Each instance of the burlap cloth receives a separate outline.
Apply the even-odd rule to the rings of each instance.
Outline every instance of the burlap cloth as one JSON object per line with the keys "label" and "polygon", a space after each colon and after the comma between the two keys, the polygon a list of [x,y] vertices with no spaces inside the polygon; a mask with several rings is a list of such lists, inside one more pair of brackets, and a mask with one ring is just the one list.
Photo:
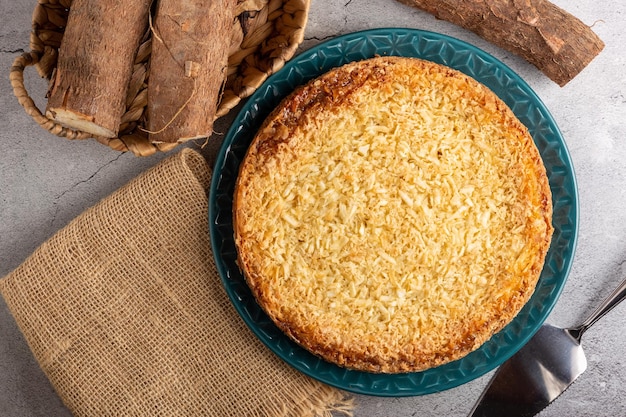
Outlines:
{"label": "burlap cloth", "polygon": [[313,380],[288,366],[258,341],[237,314],[222,286],[212,258],[208,228],[207,195],[211,173],[203,157],[194,150],[185,149],[155,166],[83,213],[41,246],[17,269],[0,281],[0,291],[39,364],[70,411],[77,416],[330,416],[333,410],[350,416],[353,402],[345,393]]}

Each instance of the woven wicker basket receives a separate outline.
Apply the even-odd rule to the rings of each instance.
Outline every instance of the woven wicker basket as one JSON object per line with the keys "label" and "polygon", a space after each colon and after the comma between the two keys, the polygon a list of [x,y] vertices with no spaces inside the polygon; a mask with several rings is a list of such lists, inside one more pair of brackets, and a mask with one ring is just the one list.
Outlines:
{"label": "woven wicker basket", "polygon": [[[244,98],[249,96],[273,73],[280,69],[292,57],[303,40],[311,0],[238,0],[229,60],[228,75],[217,110],[216,118],[224,116]],[[37,107],[24,86],[24,71],[27,66],[34,66],[42,77],[50,80],[57,63],[57,57],[72,0],[39,0],[33,12],[30,51],[16,58],[11,69],[10,78],[15,95],[27,113],[42,127],[55,135],[69,139],[80,139],[93,138],[91,134],[66,128],[46,117]],[[149,81],[149,61],[151,46],[151,35],[147,33],[140,47],[135,63],[134,71],[127,99],[127,109],[122,119],[119,137],[115,138],[94,137],[100,142],[118,151],[130,151],[138,156],[145,156],[172,149],[177,143],[151,143],[146,133],[139,129],[146,125],[147,86]]]}

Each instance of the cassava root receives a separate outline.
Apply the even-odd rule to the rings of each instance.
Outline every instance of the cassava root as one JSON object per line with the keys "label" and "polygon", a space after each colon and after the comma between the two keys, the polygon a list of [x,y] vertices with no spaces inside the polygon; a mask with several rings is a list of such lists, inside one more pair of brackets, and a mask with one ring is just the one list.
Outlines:
{"label": "cassava root", "polygon": [[122,116],[126,109],[125,104],[134,61],[140,41],[147,29],[150,4],[151,0],[74,0],[69,11],[68,20],[59,51],[57,67],[52,78],[46,110],[46,116],[67,127],[92,134],[98,137],[112,138],[117,136]]}
{"label": "cassava root", "polygon": [[450,22],[469,30],[486,40],[523,58],[535,66],[552,80],[561,86],[565,85],[580,73],[604,48],[604,43],[590,28],[574,16],[546,0],[398,0],[401,2],[433,14],[436,18]]}
{"label": "cassava root", "polygon": [[206,137],[211,135],[220,92],[227,75],[228,54],[235,11],[236,0],[158,0],[153,28],[152,54],[150,64],[150,78],[148,86],[148,124],[147,128],[151,142],[157,143],[183,142],[192,139]]}

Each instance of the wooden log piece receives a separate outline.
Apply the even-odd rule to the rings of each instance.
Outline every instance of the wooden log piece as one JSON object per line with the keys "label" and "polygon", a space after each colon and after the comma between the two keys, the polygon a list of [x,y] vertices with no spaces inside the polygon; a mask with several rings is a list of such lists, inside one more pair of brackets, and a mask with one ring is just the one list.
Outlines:
{"label": "wooden log piece", "polygon": [[147,128],[151,142],[156,143],[182,142],[211,135],[220,92],[226,78],[231,33],[235,14],[236,0],[160,0],[157,5],[156,15],[154,20],[152,50],[148,88],[148,121]]}
{"label": "wooden log piece", "polygon": [[117,136],[121,118],[125,110],[126,95],[133,68],[134,59],[141,39],[148,28],[150,0],[74,0],[71,6],[64,35],[60,46],[57,66],[52,79],[46,110],[46,116],[67,127],[102,137],[112,138]]}
{"label": "wooden log piece", "polygon": [[557,6],[546,0],[398,0],[401,2],[433,14],[436,18],[450,22],[469,30],[486,40],[523,58],[534,65],[552,80],[561,86],[565,85],[583,70],[604,48],[604,43],[591,29],[577,18]]}

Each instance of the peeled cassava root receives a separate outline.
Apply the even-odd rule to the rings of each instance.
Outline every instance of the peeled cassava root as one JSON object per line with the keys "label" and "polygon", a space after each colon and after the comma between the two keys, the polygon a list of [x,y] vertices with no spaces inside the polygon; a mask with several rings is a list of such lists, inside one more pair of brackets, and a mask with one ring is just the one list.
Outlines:
{"label": "peeled cassava root", "polygon": [[65,31],[59,50],[57,67],[52,78],[46,110],[47,117],[67,127],[86,132],[101,137],[112,138],[117,136],[121,118],[125,110],[125,104],[129,82],[132,75],[133,64],[139,44],[148,27],[150,0],[74,0],[71,6]]}
{"label": "peeled cassava root", "polygon": [[552,80],[561,86],[565,85],[583,70],[604,48],[604,43],[589,27],[572,15],[546,0],[475,0],[471,1],[445,0],[399,0],[400,2],[416,7],[432,14],[439,19],[447,21],[469,30],[486,40],[523,58],[534,65]]}

